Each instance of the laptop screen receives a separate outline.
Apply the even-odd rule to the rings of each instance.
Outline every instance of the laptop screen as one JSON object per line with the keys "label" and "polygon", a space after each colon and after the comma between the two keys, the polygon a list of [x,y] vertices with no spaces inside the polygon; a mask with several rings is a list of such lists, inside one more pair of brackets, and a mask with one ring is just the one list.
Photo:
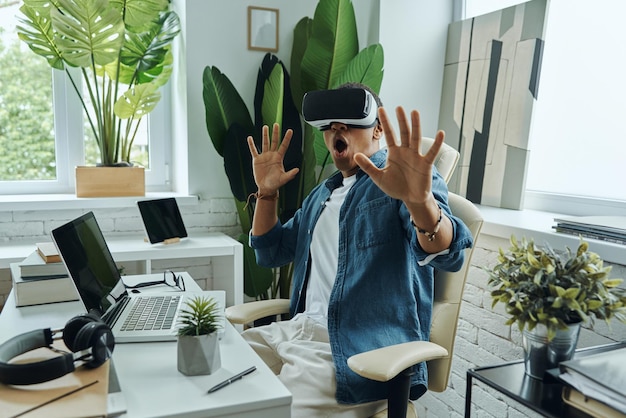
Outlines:
{"label": "laptop screen", "polygon": [[173,238],[183,238],[187,237],[187,233],[177,202],[175,198],[164,198],[160,199],[146,200],[137,202],[150,243],[160,243]]}
{"label": "laptop screen", "polygon": [[127,294],[116,265],[93,213],[89,212],[55,229],[51,233],[54,242],[88,312],[96,311],[100,315],[104,314],[114,303]]}

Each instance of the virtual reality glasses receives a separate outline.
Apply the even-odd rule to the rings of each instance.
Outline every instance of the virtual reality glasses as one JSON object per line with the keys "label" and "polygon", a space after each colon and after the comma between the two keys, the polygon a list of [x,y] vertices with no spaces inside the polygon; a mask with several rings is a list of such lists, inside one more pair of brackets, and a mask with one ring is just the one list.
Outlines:
{"label": "virtual reality glasses", "polygon": [[321,130],[328,130],[333,122],[337,122],[342,123],[350,127],[363,128],[371,128],[377,124],[377,113],[378,107],[375,99],[371,93],[365,89],[355,88],[345,88],[333,90],[319,90],[306,93],[303,99],[302,111],[305,121],[309,124]]}

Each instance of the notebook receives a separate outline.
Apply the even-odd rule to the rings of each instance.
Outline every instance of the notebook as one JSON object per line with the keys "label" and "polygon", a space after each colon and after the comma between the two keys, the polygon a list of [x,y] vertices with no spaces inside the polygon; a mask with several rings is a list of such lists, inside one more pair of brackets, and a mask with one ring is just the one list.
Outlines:
{"label": "notebook", "polygon": [[[86,311],[100,316],[111,328],[116,342],[144,342],[177,340],[176,330],[178,315],[186,300],[195,295],[200,294],[216,299],[222,312],[221,319],[220,335],[224,333],[225,318],[223,312],[225,305],[225,291],[184,292],[175,286],[169,287],[165,283],[156,285],[164,290],[156,292],[155,287],[145,294],[145,288],[128,291],[122,280],[120,274],[93,213],[89,212],[51,231],[52,238],[73,281]],[[140,314],[136,311],[141,305],[162,311],[151,315],[146,312]],[[150,321],[148,325],[139,326],[137,318]]]}
{"label": "notebook", "polygon": [[160,199],[144,200],[137,202],[144,226],[146,232],[149,240],[152,244],[166,242],[173,239],[181,239],[187,237],[187,233],[177,202],[175,198],[164,198]]}

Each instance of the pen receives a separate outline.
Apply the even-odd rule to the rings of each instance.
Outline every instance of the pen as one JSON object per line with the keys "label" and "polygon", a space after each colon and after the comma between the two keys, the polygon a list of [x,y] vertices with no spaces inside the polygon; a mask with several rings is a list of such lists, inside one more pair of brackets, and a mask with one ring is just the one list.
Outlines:
{"label": "pen", "polygon": [[256,370],[256,366],[252,366],[252,367],[226,380],[220,383],[209,389],[207,393],[212,393],[232,383],[253,372]]}

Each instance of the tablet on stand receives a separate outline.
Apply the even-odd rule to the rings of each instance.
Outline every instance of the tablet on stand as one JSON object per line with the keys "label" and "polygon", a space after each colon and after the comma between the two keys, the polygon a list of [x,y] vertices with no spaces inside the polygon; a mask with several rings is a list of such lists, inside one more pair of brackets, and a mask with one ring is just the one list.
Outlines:
{"label": "tablet on stand", "polygon": [[175,198],[160,198],[162,199],[143,200],[137,202],[147,236],[150,243],[155,244],[159,243],[168,244],[176,243],[188,236],[177,202]]}

